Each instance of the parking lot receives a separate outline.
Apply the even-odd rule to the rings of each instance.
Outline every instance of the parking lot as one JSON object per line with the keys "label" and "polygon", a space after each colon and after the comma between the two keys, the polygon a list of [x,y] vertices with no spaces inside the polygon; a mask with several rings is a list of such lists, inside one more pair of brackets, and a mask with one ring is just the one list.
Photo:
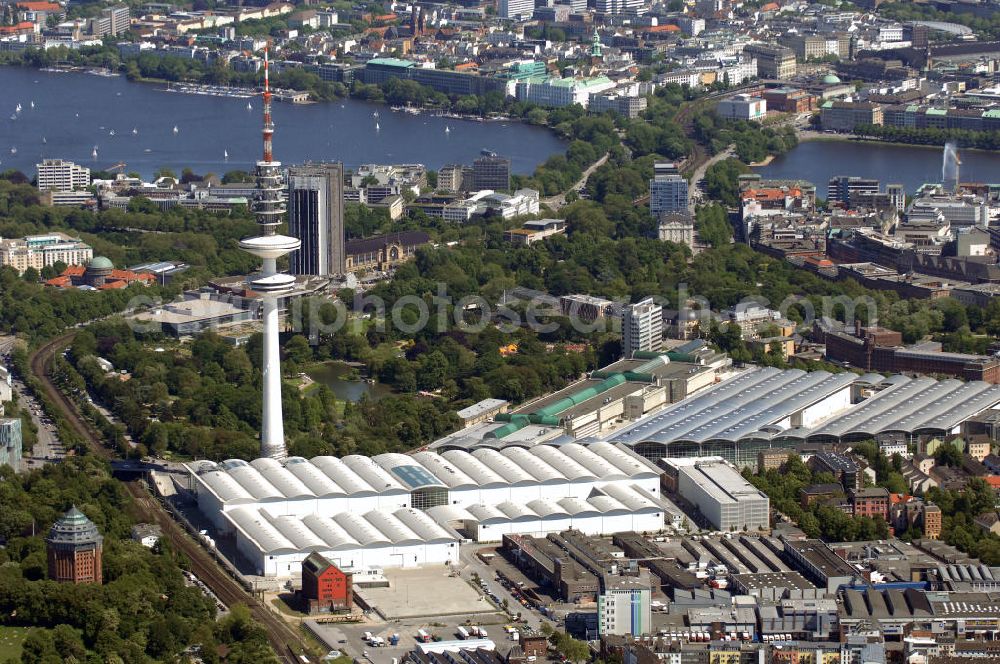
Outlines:
{"label": "parking lot", "polygon": [[391,586],[380,588],[356,588],[355,593],[363,598],[366,603],[387,620],[432,616],[466,616],[484,613],[495,614],[496,608],[486,600],[483,594],[459,576],[451,576],[451,568],[442,566],[413,569],[387,569],[384,573]]}
{"label": "parking lot", "polygon": [[[376,664],[391,664],[394,658],[398,663],[408,651],[413,650],[418,641],[418,632],[422,629],[429,635],[440,640],[454,640],[459,638],[458,626],[468,624],[465,617],[453,616],[449,618],[400,619],[389,622],[368,621],[354,624],[324,624],[317,627],[327,643],[352,657],[366,660]],[[512,643],[508,643],[509,638],[504,629],[507,624],[500,613],[474,616],[472,622],[486,630],[488,637],[496,642],[500,651],[506,651]],[[372,647],[365,640],[366,631],[375,637],[381,637],[387,644],[383,647]],[[394,639],[397,643],[392,645]]]}

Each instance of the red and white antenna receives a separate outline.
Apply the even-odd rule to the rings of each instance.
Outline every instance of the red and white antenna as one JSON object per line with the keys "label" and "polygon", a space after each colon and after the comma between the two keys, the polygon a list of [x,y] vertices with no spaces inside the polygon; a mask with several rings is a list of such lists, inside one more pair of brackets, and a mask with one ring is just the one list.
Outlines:
{"label": "red and white antenna", "polygon": [[263,162],[273,162],[272,139],[274,131],[274,126],[271,115],[271,99],[272,97],[269,86],[269,47],[265,44],[264,53],[264,80],[263,103]]}

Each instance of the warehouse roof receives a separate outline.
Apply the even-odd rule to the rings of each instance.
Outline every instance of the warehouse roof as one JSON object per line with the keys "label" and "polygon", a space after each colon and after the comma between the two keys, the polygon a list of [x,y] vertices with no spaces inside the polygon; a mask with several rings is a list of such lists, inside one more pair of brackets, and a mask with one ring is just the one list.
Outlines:
{"label": "warehouse roof", "polygon": [[889,431],[900,431],[908,433],[948,431],[978,413],[1000,403],[1000,387],[979,381],[963,382],[952,379],[940,381],[925,377],[911,379],[901,376],[894,376],[887,380],[888,386],[854,408],[849,413],[811,431],[809,436],[873,435]]}
{"label": "warehouse roof", "polygon": [[444,526],[457,521],[473,521],[482,524],[491,524],[511,522],[527,522],[549,518],[580,517],[602,514],[646,513],[661,512],[665,509],[656,498],[636,485],[613,484],[593,491],[586,499],[568,497],[557,500],[537,499],[524,504],[507,501],[495,506],[478,504],[463,508],[450,505],[442,505],[429,508],[426,513],[438,523]]}
{"label": "warehouse roof", "polygon": [[603,441],[585,446],[573,443],[558,446],[540,445],[529,448],[478,449],[473,452],[452,450],[439,454],[426,450],[412,455],[388,453],[371,458],[353,454],[342,459],[321,455],[310,460],[292,456],[282,463],[272,459],[257,459],[250,463],[240,460],[230,460],[217,464],[207,461],[189,464],[188,468],[197,481],[226,505],[236,505],[333,496],[396,495],[427,487],[456,489],[480,487],[528,486],[532,485],[652,478],[661,473],[654,465],[623,447]]}
{"label": "warehouse roof", "polygon": [[[805,440],[830,437],[871,436],[886,432],[931,433],[948,432],[971,417],[1000,403],[1000,386],[979,381],[937,380],[927,377],[911,378],[900,375],[885,377],[875,374],[857,375],[764,368],[747,371],[691,398],[685,399],[610,436],[607,441],[632,446],[644,442],[668,443],[677,442],[705,443],[713,441],[736,442],[741,440],[780,437]],[[788,418],[855,383],[877,386],[878,392],[812,428],[800,427],[786,428]]]}
{"label": "warehouse roof", "polygon": [[852,374],[833,374],[823,371],[807,373],[800,370],[780,370],[766,367],[745,372],[696,397],[684,400],[655,415],[645,418],[623,432],[612,436],[609,440],[633,445],[645,441],[661,442],[688,441],[700,442],[718,439],[734,441],[767,426],[776,424],[790,415],[824,399],[851,384],[857,378]]}
{"label": "warehouse roof", "polygon": [[306,551],[331,551],[392,545],[453,542],[458,538],[420,510],[405,508],[393,512],[374,510],[362,515],[353,513],[340,513],[330,516],[312,514],[301,517],[293,516],[273,516],[263,509],[241,507],[224,513],[229,522],[263,554],[273,555]]}

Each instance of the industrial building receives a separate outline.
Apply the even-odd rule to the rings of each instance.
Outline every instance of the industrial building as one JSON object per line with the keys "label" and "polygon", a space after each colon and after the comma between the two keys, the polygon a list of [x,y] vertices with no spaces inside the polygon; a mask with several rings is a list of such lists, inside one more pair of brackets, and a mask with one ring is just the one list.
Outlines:
{"label": "industrial building", "polygon": [[319,553],[339,569],[350,571],[385,567],[415,567],[433,564],[457,563],[459,555],[459,536],[443,528],[423,512],[410,508],[401,508],[394,511],[382,510],[340,512],[333,514],[284,515],[277,517],[258,505],[226,511],[224,518],[235,533],[237,550],[251,563],[257,575],[272,577],[291,577],[301,572],[301,564],[314,552]]}
{"label": "industrial building", "polygon": [[633,530],[652,533],[663,528],[665,507],[653,494],[634,485],[613,485],[593,490],[587,498],[565,497],[557,500],[537,499],[524,504],[506,501],[497,505],[482,504],[464,508],[448,505],[436,506],[428,509],[428,514],[438,522],[455,530],[475,542],[499,542],[504,535],[515,533],[542,535],[570,529],[590,536]]}
{"label": "industrial building", "polygon": [[853,583],[858,574],[857,570],[834,552],[827,544],[818,539],[795,540],[785,540],[784,553],[796,566],[800,567],[805,575],[821,587],[826,587],[828,592],[834,592],[842,586],[849,585]]}
{"label": "industrial building", "polygon": [[581,444],[571,443],[559,446],[511,447],[500,449],[450,450],[440,454],[425,450],[409,456],[400,454],[336,457],[239,460],[197,462],[187,465],[200,510],[220,533],[235,533],[238,550],[265,576],[293,576],[308,553],[319,552],[339,568],[410,566],[457,561],[459,530],[476,541],[499,541],[505,533],[543,534],[572,528],[596,535],[630,529],[653,531],[662,529],[665,505],[659,498],[660,469],[623,447],[608,443]]}
{"label": "industrial building", "polygon": [[[589,377],[554,393],[517,408],[512,412],[494,414],[493,420],[471,426],[436,441],[430,446],[440,451],[452,449],[471,450],[486,447],[497,449],[513,445],[528,447],[556,440],[582,439],[607,433],[701,390],[707,389],[717,381],[719,373],[730,366],[729,358],[708,348],[703,340],[696,340],[667,352],[636,352],[631,359],[623,359],[591,373]],[[553,298],[553,307],[562,304]],[[581,316],[587,312],[581,305]]]}
{"label": "industrial building", "polygon": [[502,551],[523,573],[541,586],[550,588],[553,595],[566,602],[592,602],[597,598],[600,588],[600,583],[598,577],[560,549],[550,538],[511,534],[503,537]]}
{"label": "industrial building", "polygon": [[767,529],[769,525],[769,498],[743,478],[737,470],[720,457],[695,457],[678,459],[664,459],[660,462],[666,467],[666,482],[676,482],[676,492],[696,507],[699,512],[718,530],[744,530]]}
{"label": "industrial building", "polygon": [[601,591],[598,597],[598,630],[600,635],[610,634],[640,636],[650,633],[652,624],[651,619],[651,578],[647,570],[637,570],[633,572],[614,575],[608,574],[603,575],[601,581]]}
{"label": "industrial building", "polygon": [[884,434],[902,435],[909,442],[924,437],[960,433],[964,424],[975,416],[1000,405],[1000,387],[979,381],[937,380],[925,377],[839,374],[760,368],[752,369],[642,419],[606,438],[608,442],[623,443],[647,459],[656,460],[667,457],[720,456],[739,467],[756,465],[759,452],[772,448],[791,449],[802,443],[834,444],[876,438]]}
{"label": "industrial building", "polygon": [[301,598],[307,613],[350,612],[353,602],[353,574],[343,572],[320,554],[315,552],[308,555],[302,564],[302,581]]}

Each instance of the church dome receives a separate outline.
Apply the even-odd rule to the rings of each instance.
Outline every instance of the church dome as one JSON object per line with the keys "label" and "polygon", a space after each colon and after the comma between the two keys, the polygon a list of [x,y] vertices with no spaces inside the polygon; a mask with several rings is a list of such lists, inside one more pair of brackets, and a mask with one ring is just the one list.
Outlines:
{"label": "church dome", "polygon": [[822,78],[822,83],[826,85],[840,84],[842,82],[840,78],[834,74],[831,73],[826,75]]}
{"label": "church dome", "polygon": [[113,263],[107,257],[101,256],[97,256],[92,258],[87,267],[93,269],[106,269],[110,270],[113,269]]}

